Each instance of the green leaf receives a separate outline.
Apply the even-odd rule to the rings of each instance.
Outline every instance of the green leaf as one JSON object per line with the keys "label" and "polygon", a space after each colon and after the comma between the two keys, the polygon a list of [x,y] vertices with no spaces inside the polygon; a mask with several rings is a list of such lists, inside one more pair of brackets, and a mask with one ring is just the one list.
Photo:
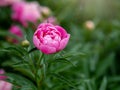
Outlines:
{"label": "green leaf", "polygon": [[9,32],[5,30],[1,30],[3,31],[0,31],[0,36],[8,37],[6,36],[8,36],[16,39],[20,41],[21,39],[17,36],[13,34],[12,34]]}
{"label": "green leaf", "polygon": [[18,46],[14,46],[6,48],[0,50],[2,52],[7,52],[13,54],[17,56],[23,57],[27,52],[23,47],[16,45]]}
{"label": "green leaf", "polygon": [[107,78],[105,77],[104,76],[100,86],[99,90],[106,90],[107,86]]}
{"label": "green leaf", "polygon": [[98,77],[104,74],[106,70],[110,67],[113,62],[114,58],[114,53],[111,53],[110,55],[105,58],[105,59],[100,62],[96,70],[96,75],[95,73],[96,77]]}
{"label": "green leaf", "polygon": [[13,85],[13,89],[16,90],[37,90],[36,86],[32,83],[34,82],[32,82],[26,78],[20,75],[19,75],[12,73],[7,73],[7,76],[9,76],[8,79],[8,81],[12,83]]}
{"label": "green leaf", "polygon": [[112,76],[114,77],[109,77],[108,80],[109,83],[118,82],[120,82],[120,76]]}
{"label": "green leaf", "polygon": [[69,60],[65,58],[58,58],[53,62],[56,63],[54,62],[59,62],[68,63],[75,67],[77,66],[75,65]]}
{"label": "green leaf", "polygon": [[88,90],[93,90],[92,87],[90,80],[86,80],[86,85],[87,83]]}
{"label": "green leaf", "polygon": [[64,58],[67,58],[77,56],[85,56],[86,54],[82,52],[68,52],[70,53],[65,53],[61,56]]}
{"label": "green leaf", "polygon": [[75,88],[76,89],[75,85],[70,81],[63,76],[59,74],[52,73],[50,74],[54,76],[64,83],[68,84],[69,86]]}
{"label": "green leaf", "polygon": [[21,74],[22,74],[28,77],[32,80],[34,80],[35,76],[34,75],[32,70],[31,72],[30,66],[28,64],[22,63],[17,64],[15,66],[15,64],[11,66],[15,69],[14,70],[21,72]]}
{"label": "green leaf", "polygon": [[33,42],[33,38],[34,30],[30,28],[27,28],[27,30],[24,30],[26,34],[25,33],[26,36],[26,38],[30,43],[32,49],[34,47]]}

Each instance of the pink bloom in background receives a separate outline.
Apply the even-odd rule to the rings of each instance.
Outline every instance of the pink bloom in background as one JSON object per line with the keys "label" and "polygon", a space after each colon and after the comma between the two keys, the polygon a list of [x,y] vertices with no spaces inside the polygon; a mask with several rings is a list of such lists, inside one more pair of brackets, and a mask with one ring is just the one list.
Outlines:
{"label": "pink bloom in background", "polygon": [[28,22],[36,23],[38,19],[39,20],[41,17],[41,15],[39,7],[40,7],[38,3],[36,2],[19,2],[21,3],[17,3],[13,4],[12,9],[13,13],[12,14],[12,19],[15,20],[16,20],[20,22],[26,27],[28,26]]}
{"label": "pink bloom in background", "polygon": [[[23,35],[22,31],[19,26],[15,25],[14,25],[10,27],[9,31],[10,33],[15,35],[21,38],[23,37]],[[10,37],[7,38],[9,38],[13,41],[12,42],[17,43],[19,42],[15,39],[11,39]]]}
{"label": "pink bloom in background", "polygon": [[14,34],[19,37],[22,37],[23,36],[22,31],[19,26],[14,25],[12,26],[11,27],[9,30],[12,34]]}
{"label": "pink bloom in background", "polygon": [[4,74],[6,72],[2,69],[0,69],[0,74]]}
{"label": "pink bloom in background", "polygon": [[12,90],[12,84],[8,82],[1,80],[0,81],[0,90]]}
{"label": "pink bloom in background", "polygon": [[47,22],[53,24],[54,25],[58,24],[58,22],[56,18],[52,16],[50,17],[49,17],[45,20],[43,21],[47,23]]}
{"label": "pink bloom in background", "polygon": [[60,26],[56,25],[56,26],[52,24],[48,23],[43,23],[41,24],[40,24],[34,34],[33,38],[33,42],[36,47],[44,53],[46,54],[50,54],[55,53],[65,48],[69,40],[70,37],[70,33],[69,35],[65,30],[66,29],[64,29]]}
{"label": "pink bloom in background", "polygon": [[7,78],[8,77],[2,74],[5,74],[5,71],[2,69],[0,69],[0,80],[3,80]]}
{"label": "pink bloom in background", "polygon": [[4,6],[11,5],[15,3],[23,1],[24,0],[0,0],[0,6]]}
{"label": "pink bloom in background", "polygon": [[3,69],[0,69],[0,90],[12,90],[12,84],[8,82],[4,81],[7,77],[8,76],[2,75],[6,73],[5,72]]}
{"label": "pink bloom in background", "polygon": [[42,6],[40,7],[41,13],[45,16],[49,16],[51,14],[51,10],[47,7],[46,6]]}

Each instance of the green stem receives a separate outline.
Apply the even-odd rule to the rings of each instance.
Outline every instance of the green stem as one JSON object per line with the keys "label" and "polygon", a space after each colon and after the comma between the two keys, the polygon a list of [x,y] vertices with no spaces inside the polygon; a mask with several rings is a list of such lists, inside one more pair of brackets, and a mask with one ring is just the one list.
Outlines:
{"label": "green stem", "polygon": [[37,63],[37,69],[38,69],[44,56],[43,52],[40,56],[40,57]]}
{"label": "green stem", "polygon": [[[41,86],[40,88],[41,84],[40,85],[41,82],[41,77],[43,76],[38,76],[38,73],[41,68],[42,68],[41,63],[43,60],[44,54],[42,53],[39,58],[36,65],[36,69],[35,78],[38,89],[39,90],[40,90]],[[41,75],[42,75],[42,74],[41,73]]]}
{"label": "green stem", "polygon": [[[30,70],[32,73],[31,77],[29,74],[28,78],[29,77],[33,80],[34,80],[34,76],[35,68],[33,61],[31,57],[31,54],[27,53],[23,56],[23,63],[27,62],[29,66],[28,66]],[[29,48],[24,48],[27,50]],[[30,61],[25,61],[28,60]]]}
{"label": "green stem", "polygon": [[29,55],[29,64],[31,67],[31,71],[34,72],[35,72],[35,68],[33,60],[31,59],[31,55]]}

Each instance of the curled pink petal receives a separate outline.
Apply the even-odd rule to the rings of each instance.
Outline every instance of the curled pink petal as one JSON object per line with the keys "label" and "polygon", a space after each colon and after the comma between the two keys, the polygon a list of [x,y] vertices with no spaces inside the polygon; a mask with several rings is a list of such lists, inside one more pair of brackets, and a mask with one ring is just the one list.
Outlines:
{"label": "curled pink petal", "polygon": [[57,30],[61,33],[63,39],[64,38],[65,38],[67,34],[67,33],[64,28],[63,28],[59,26],[55,26]]}
{"label": "curled pink petal", "polygon": [[70,36],[70,34],[68,34],[67,37],[62,40],[61,40],[59,48],[57,50],[59,51],[65,48],[69,40]]}
{"label": "curled pink petal", "polygon": [[36,47],[39,48],[40,44],[40,43],[39,39],[35,36],[33,38],[33,42]]}

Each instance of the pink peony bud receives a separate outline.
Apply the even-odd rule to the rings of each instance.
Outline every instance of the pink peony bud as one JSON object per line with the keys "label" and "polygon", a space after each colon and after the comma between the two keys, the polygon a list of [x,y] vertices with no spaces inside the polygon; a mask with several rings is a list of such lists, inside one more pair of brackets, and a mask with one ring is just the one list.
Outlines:
{"label": "pink peony bud", "polygon": [[[12,28],[9,29],[9,32],[21,38],[23,37],[23,35],[22,31],[19,26],[14,25],[10,27]],[[15,39],[10,38],[12,37],[8,37],[8,40],[11,40],[11,42],[17,43],[19,42]]]}
{"label": "pink peony bud", "polygon": [[24,0],[0,0],[0,6],[4,6],[11,5],[18,2],[22,1]]}
{"label": "pink peony bud", "polygon": [[23,26],[27,27],[28,26],[28,22],[36,23],[38,19],[39,20],[41,17],[41,16],[39,8],[40,7],[38,3],[36,2],[19,2],[21,3],[17,3],[13,4],[12,9],[13,13],[12,14],[12,19],[15,20],[16,20],[22,23]]}
{"label": "pink peony bud", "polygon": [[8,82],[1,80],[0,81],[0,90],[12,90],[12,84]]}
{"label": "pink peony bud", "polygon": [[48,23],[44,23],[40,24],[34,34],[33,38],[33,42],[36,47],[44,53],[46,54],[50,54],[55,53],[65,48],[69,40],[70,36],[70,34],[69,34],[61,27],[56,25],[56,26],[52,24]]}

